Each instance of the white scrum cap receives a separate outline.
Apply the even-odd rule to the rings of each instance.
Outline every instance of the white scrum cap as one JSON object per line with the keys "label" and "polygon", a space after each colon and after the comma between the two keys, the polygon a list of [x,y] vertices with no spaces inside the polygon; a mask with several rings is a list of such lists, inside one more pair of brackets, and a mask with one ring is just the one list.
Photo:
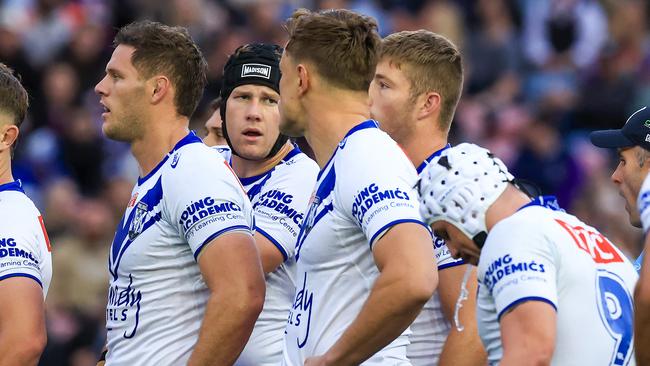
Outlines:
{"label": "white scrum cap", "polygon": [[420,210],[424,221],[428,224],[438,221],[445,221],[455,226],[481,247],[487,236],[485,215],[488,208],[514,179],[503,162],[491,154],[488,150],[476,145],[468,143],[464,143],[443,151],[440,156],[433,159],[425,169],[421,177],[419,188],[421,205]]}

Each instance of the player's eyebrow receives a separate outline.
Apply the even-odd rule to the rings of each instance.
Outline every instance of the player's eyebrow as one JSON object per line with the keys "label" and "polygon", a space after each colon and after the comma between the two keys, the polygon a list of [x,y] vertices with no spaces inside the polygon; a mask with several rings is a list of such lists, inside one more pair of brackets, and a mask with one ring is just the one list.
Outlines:
{"label": "player's eyebrow", "polygon": [[114,74],[120,76],[122,75],[122,73],[113,67],[109,67],[111,66],[107,67],[106,68],[105,70],[106,74]]}
{"label": "player's eyebrow", "polygon": [[377,79],[390,80],[389,78],[384,75],[380,73],[376,73],[374,77]]}

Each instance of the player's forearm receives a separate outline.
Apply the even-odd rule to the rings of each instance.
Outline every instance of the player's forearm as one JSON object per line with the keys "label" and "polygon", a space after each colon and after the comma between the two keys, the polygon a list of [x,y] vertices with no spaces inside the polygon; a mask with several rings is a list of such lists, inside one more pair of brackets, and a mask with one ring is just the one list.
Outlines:
{"label": "player's forearm", "polygon": [[639,365],[650,365],[650,347],[647,346],[650,344],[650,310],[646,305],[645,311],[640,311],[639,304],[635,304],[636,307],[634,337],[636,363]]}
{"label": "player's forearm", "polygon": [[248,295],[217,296],[212,294],[207,305],[198,340],[188,364],[192,366],[213,365],[231,365],[235,362],[249,338],[257,318],[262,309],[264,301],[264,290],[261,294],[257,291],[249,291]]}
{"label": "player's forearm", "polygon": [[[17,334],[10,332],[3,331],[0,337],[0,366],[24,366],[37,365],[38,362],[46,343],[45,329],[42,333],[28,336],[24,334]],[[6,324],[5,328],[20,327],[20,324],[12,325]]]}
{"label": "player's forearm", "polygon": [[383,272],[378,278],[366,302],[357,317],[325,355],[330,365],[357,365],[366,360],[396,339],[414,320],[435,289],[437,277],[430,283],[426,280],[403,277],[399,278]]}
{"label": "player's forearm", "polygon": [[520,349],[514,350],[511,352],[504,351],[503,356],[499,364],[501,366],[546,366],[550,365],[552,358],[552,352],[547,352],[541,349],[529,348],[523,347]]}
{"label": "player's forearm", "polygon": [[[445,269],[439,272],[440,280],[440,285],[438,289],[443,312],[447,321],[451,324],[451,328],[442,350],[439,360],[439,366],[465,366],[484,365],[486,361],[486,353],[480,339],[477,326],[476,313],[477,280],[475,268],[465,265]],[[463,276],[469,268],[473,268],[466,284],[468,296],[459,312],[459,322],[464,328],[462,332],[458,331],[454,322],[456,303],[461,290]]]}
{"label": "player's forearm", "polygon": [[479,337],[475,318],[472,317],[473,322],[465,320],[461,320],[461,324],[464,326],[464,330],[460,333],[453,324],[445,343],[439,359],[438,366],[467,366],[484,365],[486,362],[486,353]]}

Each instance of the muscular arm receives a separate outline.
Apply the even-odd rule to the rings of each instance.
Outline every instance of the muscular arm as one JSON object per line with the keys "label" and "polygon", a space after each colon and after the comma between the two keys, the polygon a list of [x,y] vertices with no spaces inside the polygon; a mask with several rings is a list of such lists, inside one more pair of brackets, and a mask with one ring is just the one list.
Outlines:
{"label": "muscular arm", "polygon": [[647,346],[650,344],[650,255],[650,235],[646,234],[644,247],[645,251],[639,279],[636,286],[634,300],[635,311],[634,330],[635,355],[637,364],[642,365],[650,364],[650,347]]}
{"label": "muscular arm", "polygon": [[264,273],[269,273],[274,271],[282,264],[284,260],[284,256],[276,246],[265,236],[261,233],[257,232],[254,237],[256,245],[260,255],[261,260]]}
{"label": "muscular arm", "polygon": [[36,365],[46,344],[46,336],[43,292],[38,283],[32,279],[24,277],[13,277],[0,281],[0,366],[13,366]]}
{"label": "muscular arm", "polygon": [[410,325],[426,302],[432,295],[437,285],[437,272],[431,265],[433,250],[429,233],[423,226],[412,223],[403,223],[391,228],[374,246],[373,254],[380,273],[360,313],[326,354],[316,360],[308,360],[305,364],[326,364],[339,366],[360,364],[394,340]]}
{"label": "muscular arm", "polygon": [[257,250],[252,237],[247,234],[235,232],[222,235],[213,240],[199,255],[198,263],[210,293],[198,340],[188,364],[192,366],[205,365],[232,365],[243,349],[251,333],[256,320],[263,307],[265,292],[264,278]]}
{"label": "muscular arm", "polygon": [[535,366],[550,365],[555,347],[556,327],[556,311],[550,304],[540,301],[528,301],[518,305],[511,311],[503,315],[500,321],[503,350],[503,357],[500,366]]}
{"label": "muscular arm", "polygon": [[477,284],[476,269],[474,267],[467,283],[468,299],[464,301],[459,314],[460,322],[465,328],[461,333],[456,328],[453,317],[464,274],[469,265],[459,265],[439,270],[439,282],[438,291],[443,312],[447,320],[452,326],[439,359],[439,366],[472,366],[486,364],[486,354],[478,334],[476,315],[476,304]]}

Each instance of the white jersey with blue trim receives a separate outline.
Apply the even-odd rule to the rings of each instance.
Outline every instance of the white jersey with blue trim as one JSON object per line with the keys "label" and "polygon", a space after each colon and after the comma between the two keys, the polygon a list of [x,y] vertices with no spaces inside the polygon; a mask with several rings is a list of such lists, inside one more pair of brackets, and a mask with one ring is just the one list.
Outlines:
{"label": "white jersey with blue trim", "polygon": [[217,145],[210,147],[213,149],[223,156],[223,158],[228,162],[230,162],[232,157],[232,152],[231,148],[227,145]]}
{"label": "white jersey with blue trim", "polygon": [[499,322],[502,316],[517,305],[527,301],[541,301],[550,304],[557,312],[555,347],[551,365],[635,365],[633,338],[633,290],[638,277],[631,263],[607,238],[575,217],[560,210],[550,197],[540,197],[511,216],[497,223],[490,232],[481,253],[478,270],[479,289],[478,294],[477,316],[479,333],[488,353],[489,365],[497,365],[503,354]]}
{"label": "white jersey with blue trim", "polygon": [[248,342],[235,365],[240,366],[276,366],[281,363],[284,333],[288,312],[292,304],[295,291],[295,275],[296,267],[294,251],[301,224],[318,174],[318,165],[295,146],[272,170],[260,175],[241,179],[254,208],[256,236],[262,235],[275,245],[284,257],[284,263],[274,271],[266,275],[266,294],[264,307],[257,320],[254,329]]}
{"label": "white jersey with blue trim", "polygon": [[223,158],[201,142],[194,132],[182,139],[157,167],[145,177],[138,180],[123,218],[119,224],[109,254],[110,283],[107,308],[107,365],[185,365],[197,340],[209,294],[197,262],[202,249],[219,235],[235,231],[252,234],[253,221],[252,206],[238,180]]}
{"label": "white jersey with blue trim", "polygon": [[[432,366],[437,365],[445,343],[451,329],[451,324],[446,318],[443,312],[438,290],[424,306],[422,310],[410,327],[412,332],[409,338],[410,343],[407,348],[407,355],[413,366]],[[443,239],[433,237],[433,242],[435,258],[435,262],[439,271],[456,266],[465,264],[462,259],[454,259],[451,255]],[[445,150],[451,147],[448,143],[445,147],[435,152],[416,168],[417,172],[420,176],[431,160],[439,155]]]}
{"label": "white jersey with blue trim", "polygon": [[23,190],[20,181],[15,181],[0,185],[0,280],[15,277],[24,277],[32,279],[42,287],[44,299],[47,294],[52,275],[51,247],[41,214]]}
{"label": "white jersey with blue trim", "polygon": [[[353,128],[339,144],[331,159],[319,173],[315,192],[299,235],[296,250],[297,269],[295,297],[287,323],[283,364],[292,366],[303,365],[307,357],[323,354],[335,343],[360,312],[379,274],[372,252],[373,246],[386,231],[395,225],[407,222],[422,224],[419,212],[419,203],[416,189],[417,175],[415,169],[398,145],[386,134],[379,130],[376,121],[366,121]],[[406,357],[408,330],[362,364],[364,365],[410,365]]]}

